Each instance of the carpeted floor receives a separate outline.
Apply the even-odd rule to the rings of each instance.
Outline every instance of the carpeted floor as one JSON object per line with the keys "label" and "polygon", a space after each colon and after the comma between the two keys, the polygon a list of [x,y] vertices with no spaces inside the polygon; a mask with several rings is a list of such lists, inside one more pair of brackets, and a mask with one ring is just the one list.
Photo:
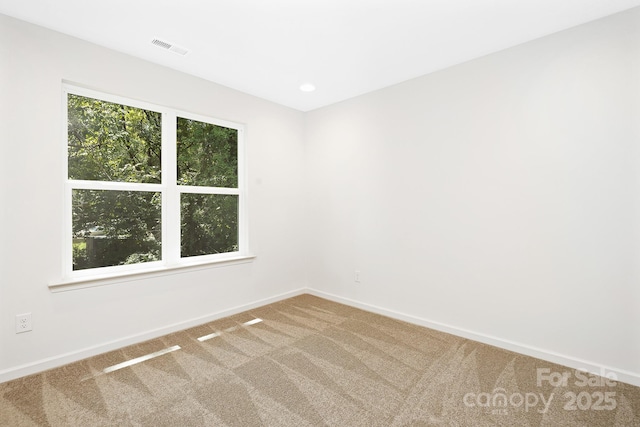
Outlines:
{"label": "carpeted floor", "polygon": [[640,388],[592,376],[543,361],[377,315],[308,295],[302,295],[197,327],[32,376],[0,384],[0,425],[8,426],[441,426],[640,426]]}

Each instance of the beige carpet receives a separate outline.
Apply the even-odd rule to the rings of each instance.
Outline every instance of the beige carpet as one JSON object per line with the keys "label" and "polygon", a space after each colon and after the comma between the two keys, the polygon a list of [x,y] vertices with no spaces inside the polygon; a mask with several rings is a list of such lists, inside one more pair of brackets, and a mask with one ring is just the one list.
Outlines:
{"label": "beige carpet", "polygon": [[307,294],[214,322],[32,376],[0,384],[0,426],[430,426],[640,426],[640,388],[620,383],[605,385],[601,377],[588,377],[571,369],[338,304]]}

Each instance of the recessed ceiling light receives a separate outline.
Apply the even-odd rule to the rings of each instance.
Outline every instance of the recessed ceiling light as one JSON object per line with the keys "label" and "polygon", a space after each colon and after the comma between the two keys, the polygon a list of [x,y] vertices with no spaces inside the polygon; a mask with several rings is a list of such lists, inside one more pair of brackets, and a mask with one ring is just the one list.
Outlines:
{"label": "recessed ceiling light", "polygon": [[309,83],[305,83],[301,85],[300,85],[299,89],[304,92],[311,92],[315,91],[316,87],[313,84]]}

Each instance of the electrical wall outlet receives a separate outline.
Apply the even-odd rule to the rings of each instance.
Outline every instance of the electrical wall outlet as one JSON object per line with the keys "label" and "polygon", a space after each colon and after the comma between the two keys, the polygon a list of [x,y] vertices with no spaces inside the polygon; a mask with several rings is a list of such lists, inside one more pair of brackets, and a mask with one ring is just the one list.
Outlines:
{"label": "electrical wall outlet", "polygon": [[357,283],[359,283],[361,282],[360,271],[356,269],[354,277],[354,281]]}
{"label": "electrical wall outlet", "polygon": [[27,332],[32,330],[32,317],[31,313],[25,313],[23,314],[16,315],[16,321],[15,325],[16,329],[16,333],[20,333]]}

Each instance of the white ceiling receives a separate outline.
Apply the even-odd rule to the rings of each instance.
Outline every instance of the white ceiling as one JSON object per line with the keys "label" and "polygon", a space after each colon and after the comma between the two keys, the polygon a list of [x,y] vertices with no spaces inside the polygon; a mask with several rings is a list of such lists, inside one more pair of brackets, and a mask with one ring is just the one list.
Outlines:
{"label": "white ceiling", "polygon": [[[112,0],[106,1],[70,0],[0,0],[1,13],[46,27],[197,76],[260,97],[303,111],[307,111],[397,83],[639,5],[640,0],[210,0]],[[187,55],[181,56],[152,45],[154,37],[190,50]],[[318,89],[310,93],[299,91],[299,85],[312,82]]]}

